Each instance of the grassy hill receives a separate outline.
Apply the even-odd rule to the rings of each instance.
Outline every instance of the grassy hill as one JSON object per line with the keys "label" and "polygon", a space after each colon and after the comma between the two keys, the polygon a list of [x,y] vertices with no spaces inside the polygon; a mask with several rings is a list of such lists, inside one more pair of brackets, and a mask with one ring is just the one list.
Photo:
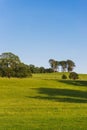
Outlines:
{"label": "grassy hill", "polygon": [[61,77],[62,73],[54,73],[52,74],[34,74],[32,78],[21,79],[11,78],[10,79],[6,78],[0,78],[0,130],[86,130],[87,128],[87,75],[80,75],[80,80],[75,81],[71,80],[61,80]]}

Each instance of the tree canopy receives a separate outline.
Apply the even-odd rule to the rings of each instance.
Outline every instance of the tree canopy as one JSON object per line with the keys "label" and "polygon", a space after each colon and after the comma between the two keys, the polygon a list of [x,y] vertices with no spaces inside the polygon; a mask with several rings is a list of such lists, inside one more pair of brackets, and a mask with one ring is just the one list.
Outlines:
{"label": "tree canopy", "polygon": [[39,67],[36,66],[32,64],[28,65],[25,64],[21,62],[20,58],[16,55],[10,52],[4,52],[6,53],[2,53],[0,56],[0,76],[5,77],[28,77],[32,76],[31,73],[50,73],[59,71],[60,66],[61,67],[61,71],[64,72],[69,71],[67,72],[72,72],[75,66],[75,63],[71,60],[66,60],[58,61],[54,59],[49,59],[50,68],[44,68],[43,66]]}
{"label": "tree canopy", "polygon": [[57,72],[58,66],[58,61],[54,60],[55,59],[50,59],[49,61],[50,65],[54,72]]}
{"label": "tree canopy", "polygon": [[0,56],[0,76],[5,77],[26,77],[31,75],[30,70],[28,66],[21,62],[18,56],[10,52],[5,52],[7,53],[2,53]]}
{"label": "tree canopy", "polygon": [[53,70],[55,72],[60,70],[58,69],[60,65],[61,66],[61,70],[62,72],[69,71],[67,72],[72,72],[75,66],[75,64],[72,60],[68,60],[64,61],[66,60],[59,61],[52,59],[49,60],[50,66]]}
{"label": "tree canopy", "polygon": [[72,72],[69,74],[69,78],[75,80],[75,79],[79,79],[79,77],[77,73],[76,72]]}

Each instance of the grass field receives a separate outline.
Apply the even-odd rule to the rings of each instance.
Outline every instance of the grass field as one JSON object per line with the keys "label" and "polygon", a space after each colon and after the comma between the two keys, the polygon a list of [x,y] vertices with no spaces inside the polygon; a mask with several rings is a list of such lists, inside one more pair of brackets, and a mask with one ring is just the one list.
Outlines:
{"label": "grass field", "polygon": [[53,74],[34,74],[32,78],[21,79],[11,78],[10,79],[6,78],[0,78],[0,130],[87,130],[87,75],[80,75],[80,80],[75,81],[69,80],[61,80],[61,73],[55,73]]}

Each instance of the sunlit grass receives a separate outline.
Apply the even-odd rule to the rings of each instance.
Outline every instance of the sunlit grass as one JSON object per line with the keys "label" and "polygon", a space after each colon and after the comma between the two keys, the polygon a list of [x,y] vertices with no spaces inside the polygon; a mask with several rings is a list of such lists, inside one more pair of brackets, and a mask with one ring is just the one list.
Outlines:
{"label": "sunlit grass", "polygon": [[80,75],[81,80],[75,81],[65,80],[61,80],[61,73],[55,73],[53,74],[36,74],[31,78],[22,79],[10,78],[11,79],[5,78],[0,78],[0,130],[86,130],[87,128],[87,100],[87,75]]}

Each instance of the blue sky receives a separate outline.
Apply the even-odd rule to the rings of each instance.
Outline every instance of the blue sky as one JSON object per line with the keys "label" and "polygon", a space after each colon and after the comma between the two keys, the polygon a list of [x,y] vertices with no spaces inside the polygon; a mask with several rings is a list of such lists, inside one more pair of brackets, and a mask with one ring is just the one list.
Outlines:
{"label": "blue sky", "polygon": [[87,0],[0,0],[0,54],[4,52],[11,52],[19,56],[22,62],[26,63],[27,64],[33,64],[37,66],[40,66],[49,67],[49,65],[48,60],[51,58],[59,61],[61,60],[65,60],[69,59],[73,60],[76,64],[76,66],[75,71],[79,73],[87,73],[87,63],[86,59],[87,47]]}

